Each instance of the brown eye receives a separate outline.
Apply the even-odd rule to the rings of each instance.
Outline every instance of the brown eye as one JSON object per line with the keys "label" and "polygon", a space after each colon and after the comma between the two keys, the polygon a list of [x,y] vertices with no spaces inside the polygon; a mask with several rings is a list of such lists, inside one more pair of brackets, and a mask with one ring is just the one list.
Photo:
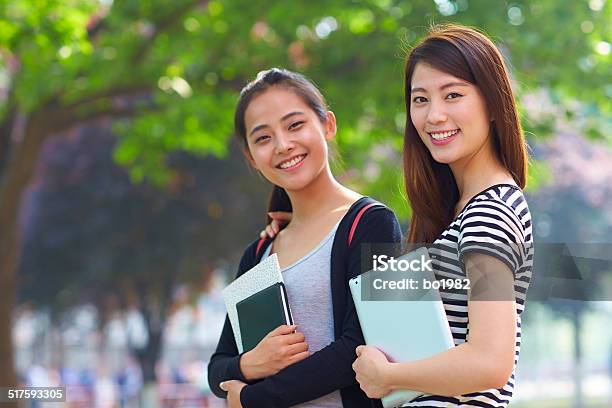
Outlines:
{"label": "brown eye", "polygon": [[256,144],[257,144],[270,138],[270,136],[266,135],[262,135],[257,137],[256,138],[254,142]]}
{"label": "brown eye", "polygon": [[452,92],[447,95],[447,99],[455,99],[462,96],[461,94],[454,92]]}
{"label": "brown eye", "polygon": [[413,103],[420,104],[418,103],[423,103],[427,101],[427,99],[421,96],[417,96],[412,99]]}
{"label": "brown eye", "polygon": [[298,121],[291,124],[288,129],[291,130],[295,129],[301,126],[304,122],[302,121]]}

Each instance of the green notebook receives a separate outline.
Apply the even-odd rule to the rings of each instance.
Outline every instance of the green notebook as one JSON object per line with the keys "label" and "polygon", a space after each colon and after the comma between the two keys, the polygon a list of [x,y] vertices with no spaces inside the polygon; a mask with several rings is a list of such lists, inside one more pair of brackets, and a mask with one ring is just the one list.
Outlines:
{"label": "green notebook", "polygon": [[283,282],[278,282],[252,295],[236,304],[238,319],[244,352],[251,350],[271,331],[281,325],[285,324],[289,325],[293,324],[285,288]]}

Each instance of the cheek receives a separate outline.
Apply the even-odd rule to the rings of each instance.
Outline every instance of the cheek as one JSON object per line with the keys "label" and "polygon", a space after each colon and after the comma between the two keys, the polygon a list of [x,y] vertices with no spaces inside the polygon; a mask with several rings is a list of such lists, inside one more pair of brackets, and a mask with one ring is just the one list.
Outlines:
{"label": "cheek", "polygon": [[458,113],[458,117],[467,118],[471,119],[464,124],[470,128],[472,133],[480,138],[486,138],[489,133],[490,124],[487,111],[483,101],[473,101],[473,102],[462,107],[461,112]]}
{"label": "cheek", "polygon": [[425,121],[426,112],[422,109],[411,109],[410,113],[410,117],[413,124],[419,133],[422,131]]}
{"label": "cheek", "polygon": [[426,136],[424,132],[423,133],[423,129],[425,122],[425,117],[424,113],[418,110],[414,111],[414,110],[410,112],[410,117],[412,124],[415,128],[420,138],[425,142]]}
{"label": "cheek", "polygon": [[266,166],[268,163],[268,158],[267,160],[268,155],[265,148],[258,146],[254,148],[252,146],[250,149],[251,160],[251,164],[255,165],[260,171],[263,170],[265,171]]}

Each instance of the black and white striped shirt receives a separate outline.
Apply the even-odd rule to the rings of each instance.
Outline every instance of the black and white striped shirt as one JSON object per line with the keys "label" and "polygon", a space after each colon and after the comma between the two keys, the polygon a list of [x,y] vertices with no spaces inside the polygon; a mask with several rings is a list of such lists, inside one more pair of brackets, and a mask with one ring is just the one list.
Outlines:
{"label": "black and white striped shirt", "polygon": [[[424,395],[403,406],[412,407],[454,407],[458,406],[493,407],[506,407],[512,398],[515,378],[514,374],[520,350],[521,338],[521,314],[524,309],[526,292],[531,278],[533,259],[533,247],[531,217],[524,195],[518,187],[508,184],[499,184],[490,187],[472,198],[457,217],[432,245],[429,251],[433,261],[436,279],[465,279],[466,275],[463,263],[463,255],[470,251],[486,253],[500,259],[510,267],[514,274],[514,284],[517,313],[517,323],[515,357],[513,373],[504,387],[455,397]],[[468,308],[467,291],[446,291],[439,289],[454,340],[456,346],[468,341]]]}

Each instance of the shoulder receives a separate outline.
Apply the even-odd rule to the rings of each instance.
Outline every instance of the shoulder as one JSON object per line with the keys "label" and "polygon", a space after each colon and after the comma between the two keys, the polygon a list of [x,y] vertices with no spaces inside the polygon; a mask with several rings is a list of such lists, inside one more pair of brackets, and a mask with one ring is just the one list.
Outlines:
{"label": "shoulder", "polygon": [[348,217],[350,224],[348,233],[352,238],[352,242],[400,242],[402,238],[400,225],[393,211],[383,204],[373,199],[368,199],[354,215]]}
{"label": "shoulder", "polygon": [[394,212],[382,203],[375,201],[372,206],[366,209],[363,214],[360,221],[365,223],[386,222],[395,223],[399,225],[397,218]]}
{"label": "shoulder", "polygon": [[477,230],[500,231],[510,235],[509,238],[515,237],[514,241],[523,241],[526,227],[530,224],[530,216],[525,197],[520,189],[506,186],[495,186],[476,196],[472,202],[467,205],[460,218],[460,227],[462,231],[467,232]]}

